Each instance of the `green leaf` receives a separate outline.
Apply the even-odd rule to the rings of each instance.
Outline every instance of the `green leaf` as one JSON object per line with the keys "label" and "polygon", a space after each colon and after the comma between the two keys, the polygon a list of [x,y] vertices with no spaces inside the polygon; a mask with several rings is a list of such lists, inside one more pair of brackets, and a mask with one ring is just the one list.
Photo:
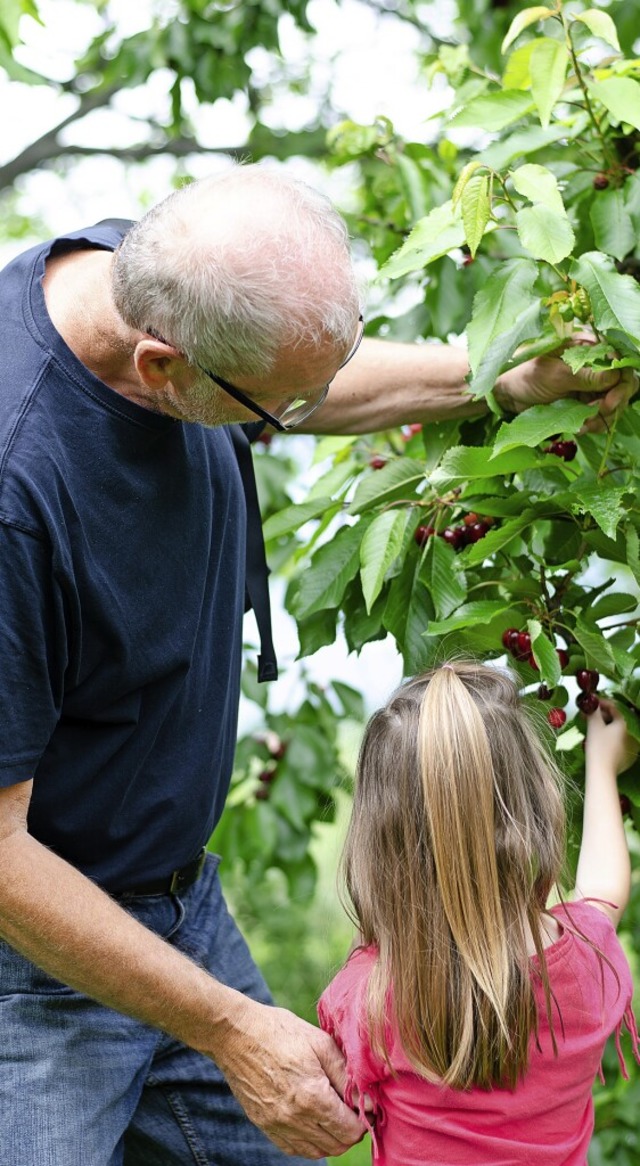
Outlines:
{"label": "green leaf", "polygon": [[511,259],[500,264],[474,298],[472,318],[467,328],[470,364],[473,375],[471,387],[475,396],[486,395],[492,388],[505,363],[521,342],[536,335],[539,323],[539,300],[532,290],[539,271],[533,262],[522,259]]}
{"label": "green leaf", "polygon": [[590,367],[604,364],[608,366],[613,364],[613,353],[611,344],[602,343],[598,344],[577,344],[570,347],[561,353],[561,357],[575,374],[586,366]]}
{"label": "green leaf", "polygon": [[307,569],[301,574],[292,602],[293,614],[298,618],[303,619],[325,608],[339,607],[347,583],[356,575],[360,565],[360,545],[368,523],[361,522],[354,526],[341,528],[332,541],[319,547]]}
{"label": "green leaf", "polygon": [[571,490],[571,494],[576,496],[578,503],[572,506],[573,512],[590,514],[607,537],[615,539],[618,525],[624,515],[622,504],[622,498],[628,491],[628,487],[616,485],[610,478],[604,478],[585,485],[574,484]]}
{"label": "green leaf", "polygon": [[405,672],[409,674],[415,673],[428,665],[429,650],[424,638],[424,633],[433,614],[432,602],[427,588],[421,578],[421,563],[408,556],[401,574],[391,584],[383,621],[384,625],[395,638],[402,653]]}
{"label": "green leaf", "polygon": [[388,462],[382,469],[373,471],[361,479],[347,513],[354,515],[360,514],[376,506],[380,506],[405,496],[425,480],[425,469],[423,463],[407,457],[401,457]]}
{"label": "green leaf", "polygon": [[502,453],[518,446],[535,447],[552,435],[558,433],[573,435],[579,431],[587,419],[595,415],[598,410],[598,405],[584,405],[577,401],[562,398],[547,405],[532,406],[519,415],[512,421],[503,423],[495,440],[491,460]]}
{"label": "green leaf", "polygon": [[569,53],[565,42],[549,38],[542,38],[536,42],[530,59],[531,81],[531,91],[543,128],[547,128],[553,108],[563,92],[569,60]]}
{"label": "green leaf", "polygon": [[616,27],[612,19],[608,14],[598,9],[590,9],[585,12],[575,16],[574,19],[583,23],[589,28],[593,35],[604,41],[619,52],[621,50]]}
{"label": "green leaf", "polygon": [[588,668],[594,668],[608,676],[615,675],[615,661],[610,646],[600,631],[596,631],[579,619],[574,629],[575,638],[583,649],[585,653]]}
{"label": "green leaf", "polygon": [[471,177],[466,185],[462,194],[461,201],[462,218],[465,231],[466,241],[472,256],[475,257],[476,252],[490,218],[491,210],[491,201],[489,191],[489,179],[487,175]]}
{"label": "green leaf", "polygon": [[493,458],[491,449],[486,447],[472,447],[458,446],[447,451],[439,467],[431,474],[430,483],[438,489],[448,488],[449,485],[462,481],[512,474],[541,465],[540,456],[531,451],[520,448],[516,451],[507,451]]}
{"label": "green leaf", "polygon": [[590,211],[591,222],[594,230],[594,237],[598,249],[621,261],[629,252],[634,250],[636,243],[636,235],[631,217],[627,209],[623,190],[611,188],[597,193],[592,203]]}
{"label": "green leaf", "polygon": [[556,142],[565,141],[574,137],[586,128],[587,120],[586,116],[578,119],[570,129],[564,124],[552,124],[546,130],[535,124],[518,129],[504,139],[491,143],[483,152],[483,159],[486,165],[497,170],[501,170],[513,164],[514,161],[523,156],[530,156]]}
{"label": "green leaf", "polygon": [[548,19],[554,16],[554,10],[539,5],[521,10],[513,20],[501,45],[501,51],[503,55],[509,47],[525,28],[536,22]]}
{"label": "green leaf", "polygon": [[544,632],[538,620],[530,619],[527,624],[528,631],[531,637],[531,646],[534,659],[538,665],[542,682],[550,688],[555,688],[560,681],[562,673],[557,651],[555,646]]}
{"label": "green leaf", "polygon": [[555,175],[546,167],[536,164],[528,163],[519,167],[510,174],[511,181],[516,191],[533,203],[540,203],[552,210],[567,215],[564,204]]}
{"label": "green leaf", "polygon": [[454,210],[459,202],[465,189],[467,184],[477,169],[483,167],[483,163],[475,158],[466,164],[463,168],[456,182],[452,195],[452,206]]}
{"label": "green leaf", "polygon": [[451,200],[433,210],[416,224],[406,240],[381,268],[376,278],[396,278],[422,269],[436,259],[463,245],[465,238],[465,231],[461,217],[455,214]]}
{"label": "green leaf", "polygon": [[558,752],[565,752],[570,751],[578,747],[584,740],[584,735],[577,725],[571,725],[570,728],[558,736],[555,743],[555,750]]}
{"label": "green leaf", "polygon": [[502,523],[499,527],[494,527],[480,540],[462,552],[460,559],[464,566],[472,567],[478,565],[498,551],[506,547],[517,536],[530,526],[535,516],[534,510],[526,510],[518,517]]}
{"label": "green leaf", "polygon": [[269,517],[265,522],[263,528],[265,540],[278,538],[298,530],[306,522],[318,517],[326,515],[327,511],[333,509],[334,513],[340,509],[340,503],[336,503],[329,497],[325,496],[290,506]]}
{"label": "green leaf", "polygon": [[535,258],[555,265],[571,253],[575,244],[575,234],[567,216],[550,210],[547,206],[540,203],[530,207],[526,207],[518,211],[515,217],[518,235],[523,246]]}
{"label": "green leaf", "polygon": [[345,715],[350,718],[357,721],[364,721],[366,713],[363,696],[359,691],[341,681],[336,680],[332,680],[331,686],[340,701]]}
{"label": "green leaf", "polygon": [[473,99],[453,116],[449,123],[450,128],[472,127],[481,129],[486,132],[497,132],[521,118],[535,107],[531,95],[519,90],[501,90],[490,94],[484,94]]}
{"label": "green leaf", "polygon": [[297,621],[297,629],[300,646],[297,660],[312,655],[318,650],[335,642],[337,631],[337,608],[327,608],[319,611],[306,619]]}
{"label": "green leaf", "polygon": [[506,65],[502,80],[503,89],[508,90],[516,89],[525,90],[531,90],[531,82],[530,61],[532,52],[536,42],[532,40],[513,52],[510,56]]}
{"label": "green leaf", "polygon": [[631,276],[619,274],[616,270],[613,261],[599,252],[594,251],[585,253],[571,264],[570,275],[587,290],[590,298],[595,324],[598,330],[607,333],[623,333],[636,347],[640,348],[640,287]]}
{"label": "green leaf", "polygon": [[627,123],[640,130],[640,83],[628,77],[611,77],[604,80],[589,83],[590,94],[603,104],[617,123]]}
{"label": "green leaf", "polygon": [[457,612],[446,619],[430,622],[427,635],[443,635],[456,630],[490,622],[496,616],[509,609],[512,601],[506,599],[502,600],[479,600],[462,605]]}
{"label": "green leaf", "polygon": [[640,585],[640,540],[637,529],[630,522],[626,529],[626,560],[636,582]]}
{"label": "green leaf", "polygon": [[439,463],[444,453],[453,445],[457,444],[459,430],[461,422],[457,419],[439,422],[432,422],[422,430],[426,453],[424,469],[428,475]]}
{"label": "green leaf", "polygon": [[445,619],[464,602],[467,592],[463,574],[456,569],[456,554],[441,538],[431,538],[428,543],[424,561],[419,577],[427,586],[433,601],[436,619]]}
{"label": "green leaf", "polygon": [[362,540],[360,549],[361,575],[362,587],[367,613],[371,611],[372,606],[381,591],[388,569],[395,560],[401,548],[407,519],[407,510],[395,511],[389,510],[375,517],[369,526]]}
{"label": "green leaf", "polygon": [[638,600],[635,596],[615,591],[601,595],[590,609],[588,615],[590,619],[597,620],[626,613],[635,609],[638,605]]}

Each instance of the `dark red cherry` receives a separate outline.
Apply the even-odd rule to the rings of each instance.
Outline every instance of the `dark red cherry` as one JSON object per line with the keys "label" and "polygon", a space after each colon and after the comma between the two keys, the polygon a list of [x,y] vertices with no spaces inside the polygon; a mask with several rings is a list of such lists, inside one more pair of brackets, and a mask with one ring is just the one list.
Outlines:
{"label": "dark red cherry", "polygon": [[518,649],[521,655],[525,658],[530,654],[531,648],[531,637],[529,633],[523,631],[519,633],[518,640]]}
{"label": "dark red cherry", "polygon": [[502,634],[501,641],[504,648],[510,651],[513,647],[517,645],[517,638],[519,634],[518,629],[512,628],[507,628]]}
{"label": "dark red cherry", "polygon": [[463,544],[463,536],[461,533],[460,528],[448,527],[442,532],[442,539],[456,550]]}
{"label": "dark red cherry", "polygon": [[436,533],[435,528],[430,525],[421,525],[416,528],[414,535],[414,540],[418,546],[423,547],[427,540]]}
{"label": "dark red cherry", "polygon": [[545,701],[551,699],[552,695],[552,691],[545,685],[541,684],[537,691],[537,695],[538,699]]}
{"label": "dark red cherry", "polygon": [[561,669],[565,669],[569,663],[569,655],[567,650],[562,648],[557,649],[557,654]]}
{"label": "dark red cherry", "polygon": [[485,537],[490,528],[486,522],[482,521],[479,521],[466,527],[468,542],[475,543]]}
{"label": "dark red cherry", "polygon": [[586,717],[593,715],[598,708],[600,703],[596,694],[592,692],[581,692],[576,699],[577,706]]}
{"label": "dark red cherry", "polygon": [[600,678],[599,674],[596,670],[580,669],[576,673],[576,680],[579,688],[586,693],[594,692],[597,688]]}

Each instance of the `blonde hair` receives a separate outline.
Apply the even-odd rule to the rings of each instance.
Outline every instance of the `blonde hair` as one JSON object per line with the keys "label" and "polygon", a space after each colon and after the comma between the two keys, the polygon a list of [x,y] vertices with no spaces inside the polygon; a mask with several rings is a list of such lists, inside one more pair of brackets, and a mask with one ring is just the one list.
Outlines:
{"label": "blonde hair", "polygon": [[551,890],[559,877],[565,853],[565,822],[560,773],[543,746],[519,700],[516,682],[504,671],[467,661],[446,665],[406,682],[369,722],[360,753],[355,801],[343,857],[345,880],[364,945],[376,945],[379,953],[369,986],[369,1026],[374,1046],[387,1058],[390,997],[398,1033],[409,1060],[419,1072],[456,1088],[514,1086],[527,1068],[531,1034],[537,1031],[537,1014],[527,932],[529,927],[537,955],[554,1047],[550,991],[544,954],[541,922]]}

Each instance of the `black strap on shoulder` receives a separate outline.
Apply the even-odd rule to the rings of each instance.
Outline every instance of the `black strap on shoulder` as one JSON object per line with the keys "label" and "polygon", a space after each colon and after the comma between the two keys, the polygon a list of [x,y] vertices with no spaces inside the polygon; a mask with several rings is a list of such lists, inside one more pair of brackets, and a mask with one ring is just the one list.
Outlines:
{"label": "black strap on shoulder", "polygon": [[273,644],[268,579],[269,570],[267,566],[260,510],[250,445],[243,427],[232,424],[229,428],[245,493],[247,511],[246,584],[248,607],[253,607],[261,642],[261,653],[258,657],[258,682],[277,680],[278,675],[277,661]]}

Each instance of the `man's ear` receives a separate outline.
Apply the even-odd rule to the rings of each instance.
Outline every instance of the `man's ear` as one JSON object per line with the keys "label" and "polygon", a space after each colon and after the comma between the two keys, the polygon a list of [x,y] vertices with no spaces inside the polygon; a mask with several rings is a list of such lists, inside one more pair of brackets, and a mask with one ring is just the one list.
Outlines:
{"label": "man's ear", "polygon": [[144,385],[153,392],[162,391],[169,381],[173,382],[176,375],[185,368],[185,361],[176,348],[167,343],[147,336],[137,343],[134,353],[134,360],[136,371]]}

